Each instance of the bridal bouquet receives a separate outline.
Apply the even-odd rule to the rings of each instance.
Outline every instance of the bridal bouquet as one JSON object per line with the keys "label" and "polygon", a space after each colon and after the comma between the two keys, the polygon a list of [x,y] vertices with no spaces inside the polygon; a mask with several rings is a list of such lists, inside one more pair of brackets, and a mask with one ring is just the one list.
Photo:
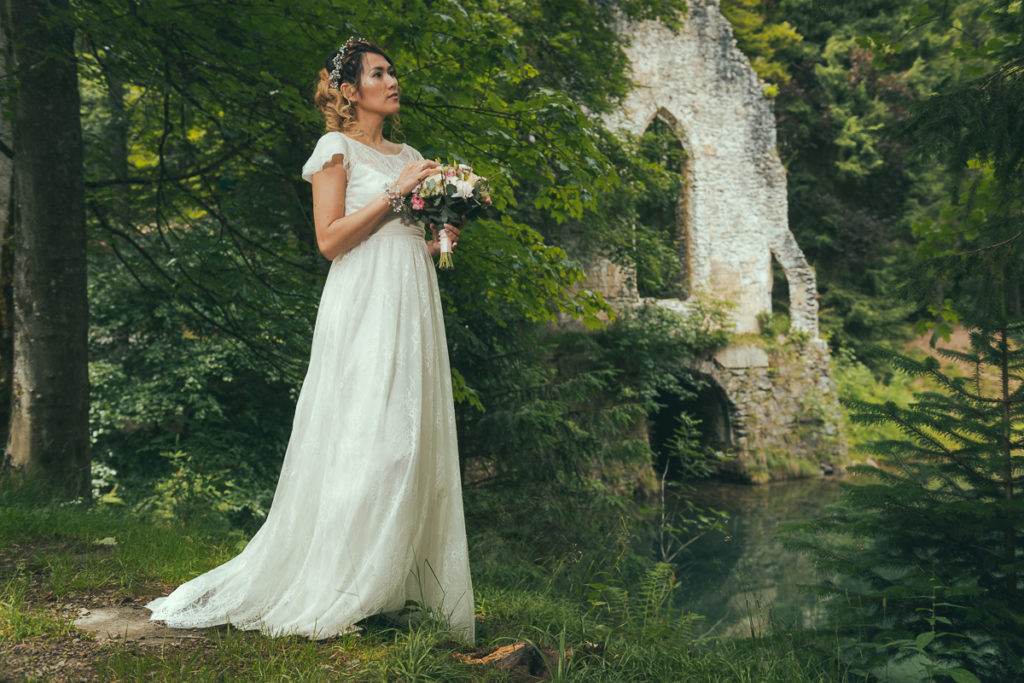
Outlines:
{"label": "bridal bouquet", "polygon": [[[491,199],[489,187],[486,179],[474,173],[469,165],[442,165],[434,173],[428,176],[413,190],[408,199],[408,207],[413,216],[428,228],[432,225],[439,226],[464,218],[468,221],[491,206]],[[451,241],[446,230],[441,229],[438,234],[440,249],[439,268],[447,270],[453,267]]]}

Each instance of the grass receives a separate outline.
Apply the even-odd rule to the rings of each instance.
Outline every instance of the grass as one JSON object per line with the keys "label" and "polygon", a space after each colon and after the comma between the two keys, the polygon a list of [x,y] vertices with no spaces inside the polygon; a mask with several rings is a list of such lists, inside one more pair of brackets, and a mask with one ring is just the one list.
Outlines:
{"label": "grass", "polygon": [[[227,627],[204,630],[205,637],[156,647],[113,641],[95,643],[74,628],[70,620],[76,608],[115,604],[142,605],[150,598],[236,554],[243,538],[220,527],[174,526],[124,512],[124,508],[68,506],[12,500],[0,496],[0,659],[12,664],[12,680],[371,681],[527,681],[545,672],[553,681],[844,681],[844,673],[811,633],[777,633],[740,641],[696,641],[684,626],[696,617],[670,601],[648,600],[640,587],[629,585],[629,575],[644,579],[644,574],[614,569],[627,566],[622,537],[601,545],[568,546],[562,555],[541,543],[530,544],[528,535],[512,539],[491,530],[475,536],[472,553],[477,608],[478,646],[472,649],[453,640],[442,624],[426,621],[400,627],[380,616],[362,623],[364,633],[315,642],[299,637],[271,637]],[[466,662],[512,642],[529,642],[530,662],[513,671]],[[66,675],[39,671],[71,650],[77,667]]]}
{"label": "grass", "polygon": [[14,643],[37,640],[55,640],[70,636],[74,631],[71,620],[65,616],[56,615],[33,605],[27,600],[28,589],[25,581],[15,576],[7,579],[0,590],[0,643]]}
{"label": "grass", "polygon": [[[895,371],[882,380],[876,377],[870,369],[847,352],[840,352],[833,360],[833,373],[840,399],[844,401],[883,402],[891,401],[901,407],[907,407],[914,398],[917,390],[913,385],[914,379],[905,373]],[[903,435],[896,426],[888,424],[863,424],[851,421],[844,410],[844,429],[848,436],[854,451],[862,457],[873,452],[866,446],[874,441],[902,438]]]}
{"label": "grass", "polygon": [[337,680],[361,666],[362,662],[351,654],[353,648],[345,637],[327,644],[300,638],[267,638],[256,633],[214,629],[208,642],[199,647],[164,646],[157,650],[126,645],[115,646],[111,653],[99,659],[95,670],[101,680],[296,680],[300,681]]}

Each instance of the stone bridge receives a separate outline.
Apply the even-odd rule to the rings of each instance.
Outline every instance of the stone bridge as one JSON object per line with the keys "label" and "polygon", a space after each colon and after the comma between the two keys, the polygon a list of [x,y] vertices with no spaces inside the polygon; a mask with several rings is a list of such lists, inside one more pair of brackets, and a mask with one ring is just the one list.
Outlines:
{"label": "stone bridge", "polygon": [[[628,35],[635,88],[620,111],[608,118],[611,128],[640,136],[657,117],[673,130],[687,154],[682,172],[686,186],[679,200],[675,230],[688,299],[648,299],[644,301],[683,313],[694,296],[708,296],[733,302],[732,319],[738,339],[747,339],[699,361],[693,369],[711,382],[696,407],[710,443],[736,453],[731,468],[748,479],[758,481],[817,473],[819,463],[841,459],[846,449],[839,427],[840,410],[830,372],[828,346],[819,338],[816,278],[788,227],[786,174],[776,150],[776,130],[772,103],[745,55],[737,48],[730,23],[721,14],[718,0],[690,0],[688,17],[678,35],[656,21],[624,24],[619,29]],[[601,292],[613,307],[622,309],[641,303],[631,268],[598,258],[587,263],[588,286]],[[788,285],[790,328],[788,335],[771,340],[759,335],[759,316],[772,310],[773,260],[783,272]]]}

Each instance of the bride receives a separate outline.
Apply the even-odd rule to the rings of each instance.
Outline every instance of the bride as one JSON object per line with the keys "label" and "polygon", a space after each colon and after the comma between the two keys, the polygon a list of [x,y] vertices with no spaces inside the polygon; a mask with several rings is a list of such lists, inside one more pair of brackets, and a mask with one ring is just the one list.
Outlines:
{"label": "bride", "polygon": [[[301,172],[312,185],[315,227],[319,250],[332,261],[317,315],[308,370],[302,386],[274,500],[263,525],[240,555],[147,604],[153,619],[181,629],[229,623],[237,628],[324,638],[350,631],[356,622],[373,614],[401,611],[410,601],[448,621],[458,638],[473,643],[473,596],[468,564],[449,362],[433,258],[438,253],[438,237],[426,242],[421,228],[396,214],[405,196],[438,165],[411,148],[383,138],[383,121],[400,110],[399,89],[392,61],[377,45],[355,37],[332,53],[320,75],[315,101],[323,113],[327,128]],[[454,243],[460,231],[446,224]]]}

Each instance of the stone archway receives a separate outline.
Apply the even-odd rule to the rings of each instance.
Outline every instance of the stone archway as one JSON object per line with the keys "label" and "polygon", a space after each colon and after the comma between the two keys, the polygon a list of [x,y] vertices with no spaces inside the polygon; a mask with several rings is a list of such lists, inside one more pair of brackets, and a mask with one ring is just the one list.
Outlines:
{"label": "stone archway", "polygon": [[[610,128],[639,136],[656,117],[669,124],[687,152],[685,193],[680,198],[680,215],[685,222],[687,290],[688,299],[641,299],[629,267],[601,260],[587,264],[589,287],[602,292],[614,307],[624,308],[644,302],[685,313],[693,297],[705,294],[733,302],[732,325],[739,334],[759,333],[759,315],[772,312],[772,264],[775,259],[785,275],[789,297],[790,334],[784,344],[772,339],[724,349],[696,363],[695,369],[713,380],[735,408],[730,429],[737,458],[734,469],[755,479],[788,476],[812,463],[842,458],[846,443],[837,428],[839,413],[826,344],[819,338],[816,278],[789,229],[785,170],[776,152],[776,130],[772,104],[744,54],[737,48],[731,26],[720,12],[719,0],[691,0],[686,21],[677,34],[655,21],[622,24],[619,30],[631,40],[627,50],[636,86],[618,111],[605,118]],[[750,473],[775,468],[766,475]],[[786,461],[785,468],[771,464]]]}
{"label": "stone archway", "polygon": [[818,334],[815,277],[789,230],[785,172],[776,151],[776,130],[771,101],[763,95],[762,84],[735,43],[730,23],[721,15],[718,0],[694,0],[683,28],[676,35],[656,20],[622,25],[620,30],[630,37],[629,55],[636,85],[620,109],[606,119],[611,128],[639,135],[655,116],[669,123],[685,145],[689,156],[685,214],[689,236],[689,272],[693,292],[703,291],[735,303],[734,320],[737,332],[758,332],[757,315],[771,311],[771,258],[774,253],[790,281],[792,327],[815,338]]}
{"label": "stone archway", "polygon": [[679,425],[678,415],[684,412],[699,423],[699,448],[708,451],[725,451],[734,450],[737,444],[736,424],[738,415],[737,409],[717,377],[698,371],[693,372],[685,395],[670,392],[659,394],[658,401],[662,407],[655,414],[648,416],[647,425],[648,440],[655,457],[656,473],[666,472],[673,477],[679,474],[679,462],[670,456],[670,443],[676,435]]}
{"label": "stone archway", "polygon": [[[670,293],[662,292],[659,296],[674,296],[684,299],[689,296],[691,291],[692,257],[690,253],[690,189],[692,182],[692,166],[690,162],[690,144],[685,135],[685,130],[668,110],[660,109],[649,117],[643,127],[644,135],[658,124],[668,128],[675,142],[679,145],[680,161],[679,167],[668,169],[679,174],[682,181],[682,188],[671,209],[672,236],[679,269],[667,287]],[[645,296],[641,290],[640,297]]]}

